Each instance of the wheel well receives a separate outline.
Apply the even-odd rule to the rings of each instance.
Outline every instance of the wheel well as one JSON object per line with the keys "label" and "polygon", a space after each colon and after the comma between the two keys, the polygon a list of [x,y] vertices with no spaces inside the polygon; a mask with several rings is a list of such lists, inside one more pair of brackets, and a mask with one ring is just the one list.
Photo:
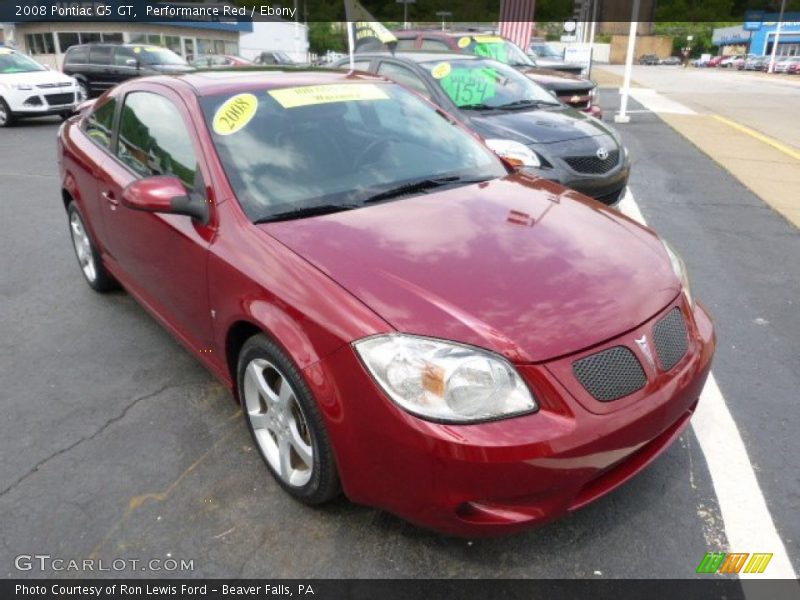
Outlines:
{"label": "wheel well", "polygon": [[62,196],[62,200],[64,205],[65,210],[67,209],[69,205],[73,200],[72,196],[71,195],[66,189],[62,188],[61,192]]}
{"label": "wheel well", "polygon": [[245,342],[251,337],[265,332],[252,323],[247,321],[238,321],[230,328],[226,337],[225,350],[226,361],[233,385],[234,395],[238,398],[237,364],[240,351]]}

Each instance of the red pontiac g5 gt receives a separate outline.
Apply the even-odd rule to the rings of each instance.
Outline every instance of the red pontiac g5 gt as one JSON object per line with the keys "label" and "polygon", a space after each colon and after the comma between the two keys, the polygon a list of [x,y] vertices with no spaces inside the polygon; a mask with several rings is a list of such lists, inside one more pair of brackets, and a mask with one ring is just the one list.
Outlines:
{"label": "red pontiac g5 gt", "polygon": [[226,385],[240,402],[254,441],[275,479],[291,495],[309,504],[323,503],[343,491],[353,501],[382,508],[435,530],[466,536],[506,532],[541,523],[581,507],[622,484],[658,456],[686,427],[708,374],[715,338],[709,316],[691,297],[682,261],[656,234],[600,204],[552,183],[516,173],[453,119],[399,85],[368,76],[313,72],[211,72],[134,80],[114,88],[63,126],[58,139],[62,190],[76,256],[89,286],[100,292],[121,284]]}

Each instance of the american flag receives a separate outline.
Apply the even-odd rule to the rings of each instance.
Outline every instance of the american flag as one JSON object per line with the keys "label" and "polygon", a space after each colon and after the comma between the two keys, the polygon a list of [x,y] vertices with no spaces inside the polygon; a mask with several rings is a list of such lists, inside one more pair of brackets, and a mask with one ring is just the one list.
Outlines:
{"label": "american flag", "polygon": [[529,44],[533,26],[535,0],[502,0],[500,14],[500,34],[520,46],[523,50],[527,50]]}

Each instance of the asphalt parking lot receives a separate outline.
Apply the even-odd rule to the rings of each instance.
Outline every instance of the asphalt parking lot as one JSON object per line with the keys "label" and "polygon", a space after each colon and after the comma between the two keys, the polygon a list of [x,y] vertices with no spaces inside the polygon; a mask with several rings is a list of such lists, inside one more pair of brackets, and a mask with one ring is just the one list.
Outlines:
{"label": "asphalt parking lot", "polygon": [[[505,538],[470,540],[448,538],[419,529],[385,513],[342,501],[315,510],[294,502],[273,482],[253,447],[243,419],[228,393],[125,292],[100,297],[87,287],[75,262],[60,197],[55,158],[56,120],[40,120],[0,132],[0,172],[4,217],[0,222],[0,250],[5,258],[0,280],[3,308],[0,323],[3,416],[0,420],[0,564],[7,577],[43,576],[43,572],[14,570],[15,555],[45,553],[66,558],[169,558],[194,560],[193,577],[544,577],[694,577],[698,563],[708,551],[773,552],[773,548],[731,548],[711,474],[692,428],[644,473],[608,496],[568,518],[536,530]],[[630,190],[646,220],[683,253],[692,277],[693,291],[714,316],[719,340],[713,372],[747,449],[764,499],[796,573],[800,565],[800,483],[796,462],[800,447],[797,434],[800,338],[800,237],[796,228],[654,114],[640,112],[620,130],[634,160]],[[606,92],[602,98],[609,121],[618,97]]]}

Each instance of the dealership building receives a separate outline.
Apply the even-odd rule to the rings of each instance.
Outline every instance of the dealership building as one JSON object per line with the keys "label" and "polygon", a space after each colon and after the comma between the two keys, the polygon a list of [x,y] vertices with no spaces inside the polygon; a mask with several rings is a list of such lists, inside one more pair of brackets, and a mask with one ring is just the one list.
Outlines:
{"label": "dealership building", "polygon": [[[758,55],[770,55],[777,36],[779,14],[764,14],[761,18],[750,20],[739,26],[714,29],[712,38],[712,42],[719,47],[732,46],[742,46],[747,47],[747,52]],[[800,55],[800,13],[788,13],[784,15],[775,55],[782,56],[789,56]]]}
{"label": "dealership building", "polygon": [[[47,22],[0,23],[0,44],[13,48],[30,55],[40,62],[57,69],[61,68],[66,50],[73,45],[97,42],[120,43],[137,43],[167,47],[185,58],[208,54],[226,54],[241,55],[252,59],[261,51],[281,50],[297,61],[306,61],[308,54],[308,35],[306,25],[277,19],[255,22],[218,21],[156,22],[115,22],[95,20]],[[170,3],[188,5],[194,4],[186,0],[182,3]],[[129,0],[128,4],[135,5],[138,0]],[[213,0],[206,0],[205,5],[213,4]],[[86,4],[92,4],[94,0],[86,0]]]}

